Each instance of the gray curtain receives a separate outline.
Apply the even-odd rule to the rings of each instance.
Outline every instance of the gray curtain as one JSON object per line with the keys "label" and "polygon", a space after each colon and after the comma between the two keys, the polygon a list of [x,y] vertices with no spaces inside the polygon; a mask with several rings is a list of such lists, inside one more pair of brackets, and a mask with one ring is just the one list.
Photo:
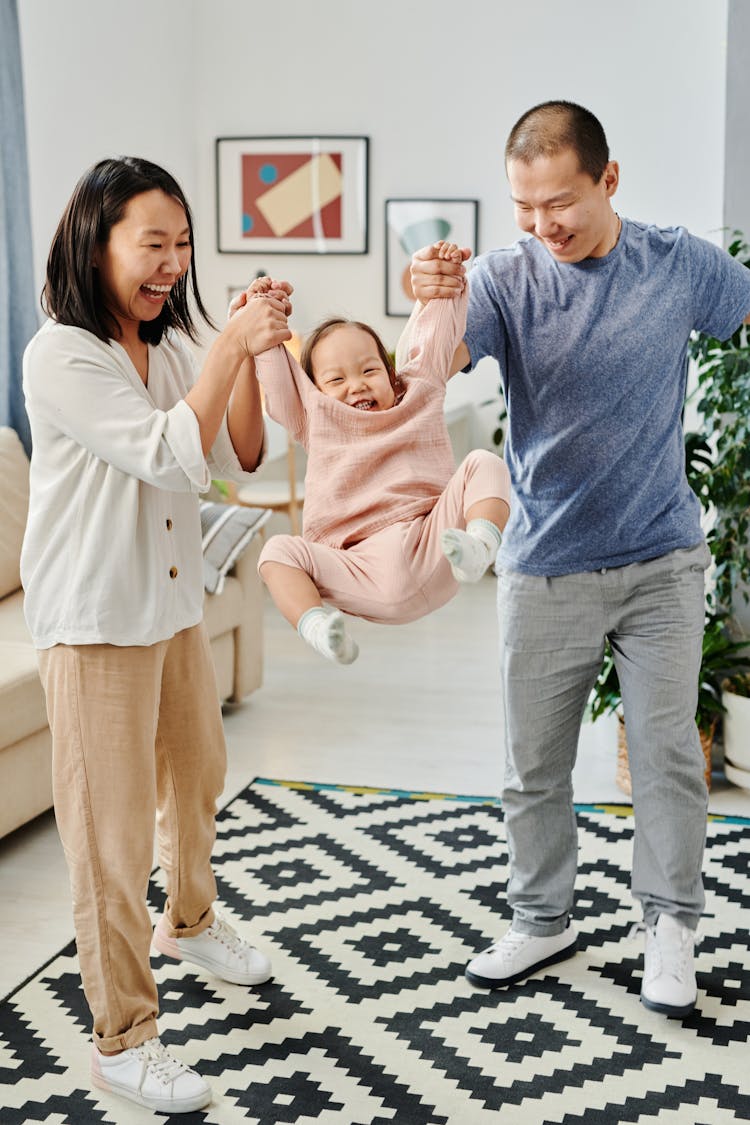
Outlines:
{"label": "gray curtain", "polygon": [[20,44],[16,0],[0,0],[0,367],[0,424],[12,427],[19,435],[28,453],[31,445],[30,432],[21,389],[21,364],[24,347],[39,325],[38,304],[34,289],[29,190]]}

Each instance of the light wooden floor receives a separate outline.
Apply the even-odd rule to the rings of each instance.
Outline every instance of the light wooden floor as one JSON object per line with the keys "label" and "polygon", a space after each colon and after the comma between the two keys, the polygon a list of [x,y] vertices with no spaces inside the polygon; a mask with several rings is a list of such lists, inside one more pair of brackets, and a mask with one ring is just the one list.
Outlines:
{"label": "light wooden floor", "polygon": [[[409,626],[389,627],[350,622],[362,654],[354,665],[342,668],[324,661],[298,639],[269,603],[266,612],[265,685],[242,705],[224,711],[230,762],[224,800],[228,800],[255,776],[478,795],[497,795],[501,786],[502,748],[497,690],[494,580],[489,575],[475,587],[465,587],[454,601],[435,614]],[[51,813],[0,841],[0,899],[10,905],[4,925],[0,969],[0,997],[16,986],[70,940],[73,934],[65,866]],[[581,803],[622,803],[624,798],[615,785],[615,731],[612,719],[583,726],[574,781],[576,800]],[[715,776],[711,799],[711,811],[750,817],[750,795]]]}

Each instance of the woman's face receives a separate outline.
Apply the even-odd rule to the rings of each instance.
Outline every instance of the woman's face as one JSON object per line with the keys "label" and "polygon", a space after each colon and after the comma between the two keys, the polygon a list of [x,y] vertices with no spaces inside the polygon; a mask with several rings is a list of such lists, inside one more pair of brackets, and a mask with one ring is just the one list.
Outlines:
{"label": "woman's face", "polygon": [[122,219],[111,228],[109,240],[97,253],[95,264],[98,269],[103,300],[108,310],[116,319],[124,335],[131,335],[142,321],[149,321],[158,317],[174,284],[188,269],[192,251],[186,213],[182,205],[173,197],[157,188],[132,197],[127,204]]}

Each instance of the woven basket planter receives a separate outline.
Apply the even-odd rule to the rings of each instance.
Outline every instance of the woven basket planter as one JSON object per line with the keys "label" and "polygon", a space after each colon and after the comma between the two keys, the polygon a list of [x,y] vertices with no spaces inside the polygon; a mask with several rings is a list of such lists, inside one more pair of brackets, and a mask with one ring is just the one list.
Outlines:
{"label": "woven basket planter", "polygon": [[[616,775],[615,780],[618,787],[628,796],[632,796],[632,786],[630,774],[624,718],[618,714],[618,740]],[[709,732],[705,733],[699,730],[700,741],[705,760],[705,776],[707,787],[711,788],[712,750],[715,723]]]}

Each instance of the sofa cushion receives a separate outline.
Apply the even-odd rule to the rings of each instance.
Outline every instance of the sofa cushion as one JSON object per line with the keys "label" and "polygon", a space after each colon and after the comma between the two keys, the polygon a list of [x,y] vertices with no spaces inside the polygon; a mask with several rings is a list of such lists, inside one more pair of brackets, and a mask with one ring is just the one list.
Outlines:
{"label": "sofa cushion", "polygon": [[21,741],[4,747],[0,756],[0,784],[3,798],[0,802],[0,838],[50,808],[53,804],[51,761],[52,740],[50,729],[46,727]]}
{"label": "sofa cushion", "polygon": [[20,590],[0,600],[0,749],[45,728],[47,721],[45,699],[38,671],[36,652],[31,641],[23,614],[23,592]]}
{"label": "sofa cushion", "polygon": [[21,548],[27,516],[29,497],[29,463],[22,445],[15,431],[7,427],[0,427],[0,598],[18,589],[21,584],[19,566]]}
{"label": "sofa cushion", "polygon": [[0,713],[2,717],[2,727],[3,745],[12,744],[44,728],[48,721],[44,693],[39,675],[36,650],[29,644],[0,641]]}
{"label": "sofa cushion", "polygon": [[200,503],[205,587],[208,594],[221,594],[226,575],[255,536],[260,531],[272,514],[271,510],[207,501]]}
{"label": "sofa cushion", "polygon": [[[32,642],[25,619],[23,610],[24,606],[24,592],[19,589],[0,600],[0,639],[7,642],[22,643],[32,646]],[[0,668],[0,676],[2,673],[2,668]]]}
{"label": "sofa cushion", "polygon": [[244,593],[240,582],[232,574],[225,579],[221,595],[206,594],[204,601],[204,618],[208,635],[211,640],[233,630],[243,623],[243,615]]}

